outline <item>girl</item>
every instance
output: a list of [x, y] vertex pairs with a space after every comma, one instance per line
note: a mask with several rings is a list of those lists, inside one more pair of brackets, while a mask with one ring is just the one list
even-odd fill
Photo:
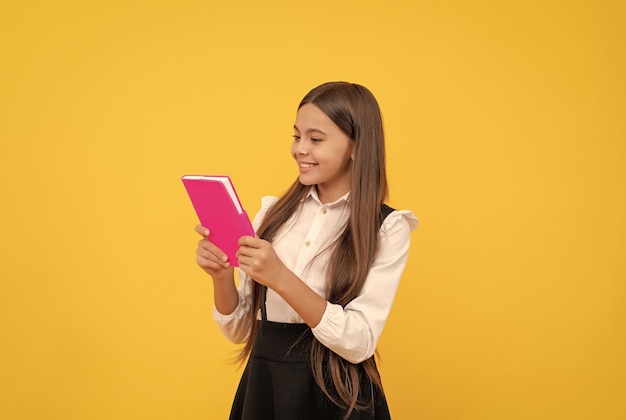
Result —
[[248, 361], [235, 397], [229, 419], [273, 419], [290, 420], [313, 419], [389, 419], [390, 415], [374, 357], [376, 345], [390, 310], [407, 257], [411, 232], [419, 223], [410, 211], [396, 211], [383, 204], [387, 194], [384, 140], [381, 112], [374, 96], [364, 86], [343, 82], [330, 82], [316, 87], [305, 96], [298, 108], [291, 151], [299, 171], [299, 177], [281, 198], [266, 197], [253, 223], [258, 236], [239, 239], [239, 286], [235, 286], [233, 269], [224, 253], [211, 242], [209, 229], [197, 225], [196, 230], [202, 237], [197, 248], [197, 264], [213, 278], [215, 304], [213, 317], [226, 337], [236, 343], [246, 343], [237, 360]]

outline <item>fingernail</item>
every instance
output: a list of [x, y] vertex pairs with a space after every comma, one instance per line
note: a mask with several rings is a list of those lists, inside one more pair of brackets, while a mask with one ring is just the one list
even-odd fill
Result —
[[222, 255], [222, 260], [226, 262], [227, 260], [228, 262], [228, 257], [224, 255], [223, 257]]

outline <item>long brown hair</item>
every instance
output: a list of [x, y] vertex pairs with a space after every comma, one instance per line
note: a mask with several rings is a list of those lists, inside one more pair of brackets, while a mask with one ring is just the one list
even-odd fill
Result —
[[[350, 216], [344, 231], [333, 246], [327, 271], [326, 299], [331, 303], [345, 306], [360, 294], [371, 266], [378, 252], [381, 205], [388, 195], [385, 161], [384, 134], [381, 114], [377, 101], [371, 92], [361, 85], [344, 82], [329, 82], [316, 87], [305, 96], [297, 109], [308, 103], [314, 104], [330, 118], [355, 143], [351, 192], [349, 200]], [[314, 338], [311, 350], [311, 359], [313, 374], [317, 383], [331, 401], [348, 409], [348, 414], [353, 411], [368, 408], [373, 404], [373, 389], [360, 390], [359, 373], [357, 366], [340, 357]], [[285, 194], [271, 207], [257, 232], [258, 236], [271, 242], [296, 210], [311, 187], [302, 185], [297, 179]], [[241, 363], [249, 356], [259, 329], [259, 323], [256, 316], [263, 303], [262, 287], [253, 281], [253, 304], [248, 315], [253, 326], [247, 342], [237, 358]], [[382, 390], [382, 384], [372, 357], [361, 363], [371, 382]], [[370, 398], [359, 399], [359, 395], [366, 396], [368, 391]]]

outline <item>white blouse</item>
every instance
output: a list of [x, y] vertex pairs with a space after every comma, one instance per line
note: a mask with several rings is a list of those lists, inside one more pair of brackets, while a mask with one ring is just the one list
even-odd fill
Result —
[[[328, 303], [320, 323], [311, 331], [320, 342], [351, 363], [359, 363], [372, 356], [390, 310], [407, 259], [410, 241], [410, 232], [418, 226], [418, 221], [411, 211], [395, 211], [387, 216], [380, 229], [380, 250], [370, 270], [360, 295], [345, 306]], [[329, 252], [323, 252], [341, 234], [349, 216], [348, 193], [333, 203], [321, 204], [316, 189], [312, 188], [308, 196], [304, 199], [300, 210], [295, 213], [282, 229], [273, 242], [274, 249], [283, 263], [320, 296], [324, 296]], [[245, 342], [250, 332], [250, 325], [246, 318], [251, 302], [251, 279], [242, 271], [238, 269], [238, 281], [239, 304], [232, 314], [223, 315], [214, 307], [213, 316], [225, 336], [235, 343]], [[267, 319], [274, 322], [303, 323], [302, 318], [276, 293], [268, 288], [266, 301]], [[259, 227], [269, 208], [277, 201], [277, 197], [263, 197], [262, 206], [253, 223], [255, 230]]]

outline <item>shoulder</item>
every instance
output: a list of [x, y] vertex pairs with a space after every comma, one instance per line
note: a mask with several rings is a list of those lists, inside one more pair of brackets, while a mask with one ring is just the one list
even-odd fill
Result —
[[268, 211], [277, 201], [279, 197], [271, 196], [264, 196], [261, 200], [261, 207], [254, 218], [253, 224], [255, 231], [260, 225]]
[[384, 234], [400, 230], [410, 233], [418, 227], [419, 221], [411, 210], [397, 210], [393, 209], [387, 216], [382, 223], [380, 231]]
[[411, 232], [417, 228], [419, 221], [411, 211], [407, 210], [393, 210], [388, 215], [383, 222], [379, 231], [380, 247], [376, 260], [377, 267], [391, 267], [399, 263], [403, 267], [406, 261], [411, 241]]
[[274, 196], [265, 196], [261, 198], [261, 210], [265, 210], [266, 212], [270, 208], [278, 201], [278, 197]]

